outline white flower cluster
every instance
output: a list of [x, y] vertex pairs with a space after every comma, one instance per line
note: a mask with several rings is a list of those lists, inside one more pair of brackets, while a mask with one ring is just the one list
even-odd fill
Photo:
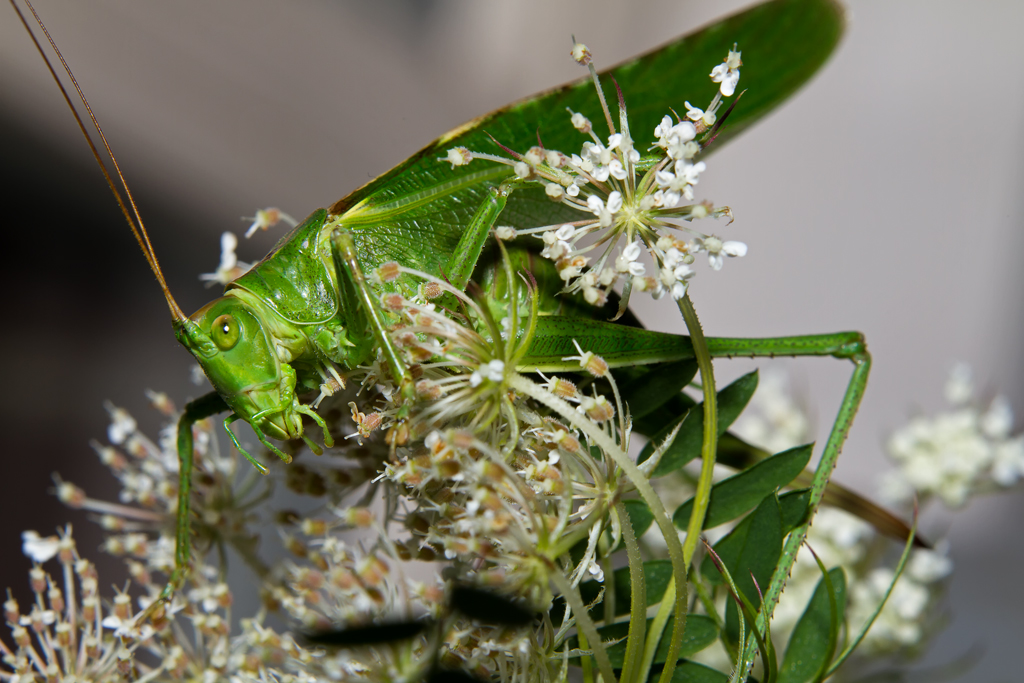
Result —
[[944, 545], [942, 550], [915, 549], [904, 571], [894, 586], [895, 574], [891, 568], [881, 567], [873, 569], [850, 586], [849, 622], [851, 630], [859, 630], [868, 620], [891, 585], [892, 592], [862, 643], [862, 653], [869, 656], [887, 654], [902, 650], [913, 651], [920, 648], [936, 630], [935, 607], [943, 587], [943, 580], [951, 574], [953, 567], [952, 560], [946, 557]]
[[[892, 585], [892, 592], [864, 639], [862, 653], [870, 656], [917, 649], [924, 645], [935, 630], [935, 613], [945, 580], [953, 570], [952, 560], [947, 557], [948, 547], [944, 544], [935, 550], [915, 548], [903, 573], [897, 581], [893, 567], [879, 566], [886, 554], [884, 548], [892, 543], [879, 538], [868, 524], [846, 512], [832, 508], [823, 508], [816, 515], [806, 541], [828, 568], [842, 566], [846, 577], [848, 598], [847, 625], [849, 634], [858, 634], [874, 613]], [[803, 611], [821, 577], [821, 572], [809, 551], [804, 547], [799, 555], [784, 599], [776, 610], [772, 634], [787, 638]]]
[[[476, 152], [460, 147], [451, 149], [444, 160], [456, 167], [478, 158], [510, 165], [520, 180], [542, 184], [548, 197], [593, 217], [577, 221], [516, 230], [503, 225], [495, 230], [502, 239], [516, 235], [534, 235], [544, 240], [543, 256], [554, 261], [568, 291], [581, 292], [587, 303], [602, 305], [617, 282], [624, 279], [623, 297], [627, 299], [633, 290], [648, 292], [657, 299], [669, 292], [676, 300], [684, 297], [694, 272], [690, 267], [696, 253], [707, 252], [710, 267], [719, 271], [726, 257], [745, 256], [747, 245], [698, 232], [687, 225], [696, 219], [732, 215], [727, 207], [716, 210], [708, 202], [693, 204], [695, 186], [707, 164], [694, 160], [702, 150], [701, 134], [710, 133], [723, 97], [732, 95], [739, 76], [740, 53], [734, 50], [712, 73], [712, 80], [722, 85], [705, 111], [686, 103], [687, 115], [679, 121], [667, 114], [654, 129], [651, 149], [660, 152], [660, 158], [643, 162], [630, 134], [624, 104], [620, 104], [621, 130], [617, 131], [604, 102], [603, 95], [587, 49], [581, 45], [576, 52], [586, 57], [580, 61], [589, 66], [611, 132], [606, 140], [597, 135], [590, 120], [581, 113], [570, 111], [572, 126], [592, 139], [583, 142], [579, 153], [569, 154], [537, 147], [509, 158]], [[656, 276], [647, 275], [644, 265], [636, 261], [644, 247], [657, 267]], [[666, 230], [684, 230], [689, 239], [667, 234]], [[615, 249], [622, 236], [628, 245], [616, 254]], [[600, 247], [604, 249], [595, 259], [589, 254]]]
[[1012, 436], [1013, 418], [1008, 400], [998, 395], [985, 408], [975, 399], [969, 369], [959, 365], [953, 371], [946, 388], [946, 397], [953, 409], [931, 417], [919, 416], [892, 435], [887, 444], [888, 453], [900, 469], [887, 475], [882, 484], [882, 495], [894, 504], [907, 505], [915, 494], [923, 498], [937, 497], [950, 507], [962, 506], [975, 494], [1013, 486], [1024, 476], [1024, 435]]
[[[241, 635], [230, 636], [232, 594], [214, 567], [197, 562], [192, 578], [192, 588], [178, 596], [169, 610], [152, 624], [138, 625], [128, 589], [116, 590], [112, 599], [103, 598], [96, 565], [79, 555], [69, 526], [57, 537], [42, 538], [34, 532], [25, 532], [25, 553], [35, 562], [28, 575], [33, 598], [26, 615], [10, 592], [2, 608], [14, 647], [0, 639], [0, 680], [12, 683], [46, 680], [55, 683], [142, 681], [312, 681], [305, 671], [315, 670], [313, 653], [299, 647], [289, 635], [281, 636], [252, 619], [241, 619]], [[56, 559], [56, 573], [47, 572], [42, 565]], [[176, 619], [189, 620], [191, 627], [187, 633]]]

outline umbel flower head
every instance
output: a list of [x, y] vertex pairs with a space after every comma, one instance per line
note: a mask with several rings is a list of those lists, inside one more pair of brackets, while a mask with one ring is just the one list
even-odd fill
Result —
[[[524, 152], [501, 147], [508, 156], [493, 155], [463, 148], [453, 148], [445, 160], [456, 166], [478, 159], [508, 164], [521, 182], [541, 184], [549, 198], [577, 210], [586, 217], [576, 221], [519, 230], [498, 228], [499, 238], [530, 234], [544, 240], [542, 255], [554, 261], [568, 291], [579, 291], [590, 304], [602, 305], [616, 282], [623, 281], [623, 310], [632, 290], [645, 291], [658, 298], [667, 292], [681, 300], [695, 271], [691, 267], [697, 253], [706, 252], [711, 269], [720, 270], [726, 258], [746, 255], [747, 245], [695, 230], [689, 223], [707, 217], [732, 216], [728, 206], [716, 209], [708, 202], [693, 203], [694, 189], [707, 165], [697, 158], [714, 136], [723, 97], [732, 96], [739, 78], [740, 52], [734, 49], [711, 73], [711, 79], [721, 86], [705, 110], [686, 103], [687, 111], [684, 117], [666, 115], [654, 129], [650, 148], [657, 156], [643, 160], [631, 134], [625, 101], [619, 89], [618, 125], [613, 121], [587, 47], [577, 43], [571, 51], [575, 60], [589, 67], [609, 130], [607, 139], [597, 135], [593, 123], [581, 113], [569, 111], [571, 124], [586, 138], [577, 154], [536, 146]], [[638, 259], [645, 249], [656, 266], [652, 274]]]
[[950, 507], [962, 507], [973, 495], [1014, 486], [1024, 475], [1024, 434], [1012, 435], [1013, 415], [1008, 400], [998, 395], [985, 407], [975, 398], [969, 367], [961, 365], [954, 368], [946, 386], [946, 398], [952, 409], [934, 416], [918, 416], [893, 434], [887, 443], [889, 456], [897, 463], [899, 469], [889, 474], [883, 482], [882, 494], [892, 502], [906, 506], [915, 494], [924, 498], [937, 497]]

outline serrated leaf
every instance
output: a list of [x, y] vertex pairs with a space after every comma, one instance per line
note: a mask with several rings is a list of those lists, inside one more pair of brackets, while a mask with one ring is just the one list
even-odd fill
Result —
[[[638, 456], [638, 463], [645, 462], [654, 452], [656, 445], [661, 443], [672, 431], [678, 423], [682, 423], [678, 433], [652, 474], [652, 478], [666, 475], [678, 469], [700, 455], [704, 424], [702, 403], [682, 416], [673, 421], [652, 437]], [[739, 378], [719, 391], [717, 395], [718, 411], [718, 426], [719, 434], [724, 433], [740, 414], [749, 401], [757, 387], [758, 375], [756, 370]]]
[[[688, 613], [679, 658], [692, 656], [715, 642], [718, 637], [718, 629], [713, 620], [705, 615], [689, 614]], [[629, 622], [621, 622], [597, 628], [603, 641], [625, 639], [628, 633]], [[618, 668], [622, 666], [627, 645], [626, 640], [622, 641], [608, 647], [607, 652], [612, 666]], [[655, 654], [654, 663], [661, 664], [666, 661], [670, 638], [663, 637]], [[674, 623], [674, 617], [669, 617], [664, 633], [671, 634]], [[578, 647], [578, 641], [572, 636], [569, 640], [569, 648]], [[648, 627], [645, 632], [650, 634], [650, 625], [654, 618], [647, 620]]]
[[[832, 605], [828, 595], [826, 582], [823, 577], [819, 582], [803, 614], [794, 629], [790, 638], [779, 674], [778, 683], [807, 683], [815, 680], [825, 664], [831, 659], [833, 652], [828, 652], [830, 643], [834, 648], [835, 640], [829, 637], [832, 619]], [[846, 603], [846, 585], [844, 572], [840, 566], [829, 571], [837, 612], [838, 623], [843, 623]]]
[[[734, 519], [752, 509], [768, 494], [791, 483], [805, 468], [811, 456], [813, 443], [778, 453], [733, 476], [721, 481], [713, 486], [703, 528], [709, 529]], [[674, 524], [681, 529], [687, 528], [693, 508], [692, 498], [678, 508], [673, 516]]]

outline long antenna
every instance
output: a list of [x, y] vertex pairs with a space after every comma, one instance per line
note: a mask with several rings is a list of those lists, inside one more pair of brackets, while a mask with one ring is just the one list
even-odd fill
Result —
[[9, 0], [44, 61], [61, 92], [79, 127], [89, 147], [131, 230], [160, 286], [175, 321], [181, 321], [187, 319], [171, 293], [164, 277], [135, 201], [115, 157], [94, 113], [70, 68], [30, 1], [25, 2], [68, 75], [91, 120], [114, 167], [117, 176], [128, 200], [127, 204], [110, 175], [100, 154], [69, 95], [28, 22], [14, 0]]

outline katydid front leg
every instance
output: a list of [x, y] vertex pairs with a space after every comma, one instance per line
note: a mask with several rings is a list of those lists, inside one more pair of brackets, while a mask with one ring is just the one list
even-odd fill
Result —
[[179, 478], [178, 507], [176, 513], [175, 554], [175, 568], [157, 599], [152, 602], [142, 614], [137, 623], [142, 624], [149, 620], [159, 607], [169, 602], [175, 590], [180, 588], [188, 574], [191, 555], [191, 523], [190, 514], [191, 492], [191, 478], [194, 461], [194, 448], [192, 428], [196, 422], [230, 409], [219, 394], [211, 392], [187, 404], [178, 422], [177, 437], [177, 447], [179, 462]]
[[[331, 240], [333, 257], [338, 278], [339, 297], [351, 339], [356, 346], [370, 353], [379, 348], [383, 353], [390, 372], [406, 398], [414, 399], [414, 391], [407, 367], [389, 334], [375, 294], [368, 283], [359, 260], [351, 234], [341, 228], [333, 232]], [[464, 290], [477, 265], [484, 246], [497, 218], [505, 207], [508, 197], [516, 185], [515, 181], [507, 180], [490, 190], [463, 233], [454, 251], [442, 268], [442, 275], [454, 288]]]
[[514, 188], [516, 182], [507, 180], [496, 187], [492, 187], [487, 196], [475, 213], [444, 268], [442, 274], [449, 284], [460, 290], [465, 289], [476, 267], [487, 239], [497, 219], [507, 202], [508, 197]]
[[[357, 346], [364, 347], [367, 341], [372, 341], [374, 345], [369, 346], [369, 352], [373, 354], [375, 349], [380, 349], [392, 377], [403, 397], [410, 401], [415, 399], [415, 390], [407, 366], [390, 335], [376, 295], [370, 287], [358, 258], [351, 234], [340, 227], [332, 232], [331, 241], [332, 254], [339, 282], [339, 292], [344, 312], [354, 314], [348, 325]], [[375, 354], [368, 359], [373, 361]]]

